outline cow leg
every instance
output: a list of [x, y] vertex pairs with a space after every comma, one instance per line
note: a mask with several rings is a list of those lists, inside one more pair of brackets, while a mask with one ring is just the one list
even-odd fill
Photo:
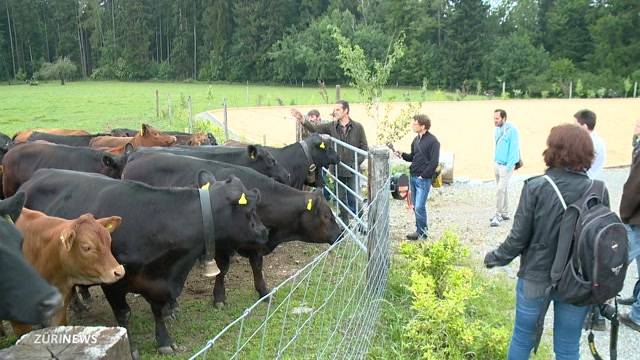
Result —
[[220, 274], [216, 275], [215, 282], [213, 291], [213, 295], [214, 305], [218, 308], [223, 307], [226, 300], [225, 285], [225, 276], [229, 270], [230, 260], [230, 254], [223, 254], [221, 255], [216, 255], [215, 259], [218, 266], [220, 270]]
[[131, 310], [126, 300], [126, 292], [123, 288], [116, 285], [103, 285], [102, 288], [105, 295], [112, 309], [118, 325], [126, 329], [129, 341], [132, 358], [135, 360], [139, 359], [139, 352], [134, 342], [129, 326], [129, 322], [131, 314]]
[[164, 320], [168, 321], [177, 319], [179, 308], [179, 306], [177, 302], [177, 299], [171, 299], [169, 303], [164, 307], [162, 311]]
[[264, 279], [262, 270], [263, 268], [263, 256], [255, 252], [249, 255], [249, 260], [253, 273], [254, 281], [254, 285], [256, 290], [259, 294], [259, 298], [262, 298], [269, 293], [266, 283]]
[[171, 338], [167, 329], [163, 316], [163, 308], [164, 308], [170, 305], [167, 303], [154, 301], [147, 299], [150, 304], [154, 316], [155, 324], [155, 336], [158, 347], [158, 351], [162, 354], [172, 354], [179, 350], [178, 348]]
[[70, 301], [70, 307], [73, 312], [78, 313], [86, 312], [90, 309], [88, 305], [92, 300], [91, 295], [89, 291], [89, 286], [79, 285], [73, 287], [71, 300]]

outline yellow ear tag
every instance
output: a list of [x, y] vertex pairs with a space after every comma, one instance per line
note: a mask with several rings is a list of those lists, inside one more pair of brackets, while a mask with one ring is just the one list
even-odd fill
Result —
[[312, 210], [312, 199], [309, 199], [306, 207], [307, 210], [310, 211]]
[[254, 154], [253, 154], [249, 157], [254, 160], [256, 159], [256, 158]]
[[238, 199], [238, 204], [241, 205], [247, 205], [248, 202], [246, 197], [245, 193], [242, 193], [242, 194], [239, 200]]
[[208, 182], [206, 183], [200, 187], [202, 188], [200, 189], [208, 190], [210, 185], [210, 183]]
[[320, 142], [322, 143], [318, 146], [322, 149], [325, 149], [326, 147], [324, 143], [325, 142]]
[[106, 229], [110, 230], [111, 228], [112, 230], [113, 226], [110, 222], [108, 225], [107, 223]]

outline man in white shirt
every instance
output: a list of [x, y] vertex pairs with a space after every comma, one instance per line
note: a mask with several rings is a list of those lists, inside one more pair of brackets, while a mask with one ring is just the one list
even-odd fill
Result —
[[587, 174], [591, 179], [604, 180], [603, 175], [603, 170], [606, 160], [606, 147], [604, 141], [595, 131], [596, 119], [596, 114], [592, 111], [585, 109], [577, 112], [574, 116], [576, 123], [584, 128], [588, 131], [592, 140], [594, 147], [594, 156], [591, 167], [587, 172]]

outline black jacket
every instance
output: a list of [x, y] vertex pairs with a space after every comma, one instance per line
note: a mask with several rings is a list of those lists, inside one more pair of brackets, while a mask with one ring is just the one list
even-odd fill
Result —
[[[543, 176], [536, 176], [525, 181], [511, 231], [504, 242], [488, 256], [500, 266], [507, 265], [517, 256], [521, 257], [518, 277], [527, 280], [550, 283], [550, 272], [556, 254], [559, 229], [564, 209], [553, 188]], [[575, 172], [562, 169], [552, 168], [547, 170], [546, 174], [552, 178], [562, 194], [567, 205], [578, 200], [590, 185], [591, 181], [584, 172]], [[609, 207], [609, 194], [605, 188], [604, 204]]]
[[413, 141], [411, 147], [411, 153], [402, 153], [402, 158], [406, 161], [411, 162], [410, 169], [411, 176], [426, 178], [430, 178], [432, 177], [439, 162], [440, 144], [436, 137], [428, 131], [422, 137], [416, 136]]
[[624, 186], [619, 210], [621, 219], [625, 224], [640, 225], [640, 142], [634, 142], [634, 149], [632, 157], [632, 162], [628, 178]]
[[[318, 124], [314, 124], [306, 120], [302, 123], [304, 128], [312, 132], [327, 134], [342, 141], [365, 151], [369, 151], [365, 132], [363, 126], [359, 123], [350, 119], [349, 123], [347, 126], [346, 133], [342, 131], [342, 127], [337, 120]], [[340, 157], [340, 161], [353, 168], [357, 171], [360, 164], [364, 161], [366, 156], [358, 154], [358, 165], [355, 164], [355, 152], [342, 146], [338, 146], [337, 152]], [[353, 177], [352, 172], [343, 168], [338, 166], [338, 177]]]

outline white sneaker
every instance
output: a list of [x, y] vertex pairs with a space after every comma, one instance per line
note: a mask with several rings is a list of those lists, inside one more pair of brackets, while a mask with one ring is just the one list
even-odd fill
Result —
[[502, 219], [500, 215], [495, 215], [491, 220], [490, 222], [490, 226], [493, 227], [497, 227], [499, 226]]

